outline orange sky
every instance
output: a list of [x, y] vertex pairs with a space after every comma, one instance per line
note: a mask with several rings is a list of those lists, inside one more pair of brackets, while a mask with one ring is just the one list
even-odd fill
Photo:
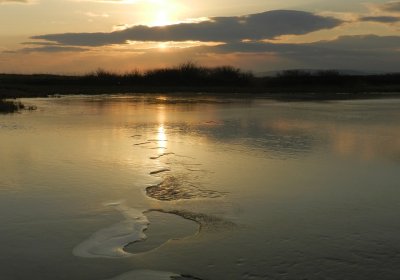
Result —
[[290, 0], [286, 1], [254, 0], [243, 1], [231, 0], [220, 0], [215, 7], [215, 1], [207, 0], [65, 0], [0, 0], [0, 72], [11, 73], [53, 73], [76, 74], [84, 73], [100, 67], [117, 72], [175, 65], [189, 60], [201, 64], [210, 66], [228, 64], [257, 72], [295, 68], [314, 69], [343, 69], [363, 71], [400, 71], [400, 1], [321, 1]]

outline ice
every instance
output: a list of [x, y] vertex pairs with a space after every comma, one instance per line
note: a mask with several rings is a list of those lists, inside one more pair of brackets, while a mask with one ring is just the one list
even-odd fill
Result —
[[135, 143], [134, 146], [139, 146], [149, 144], [151, 144], [151, 142], [147, 141], [148, 142], [143, 142]]
[[159, 170], [152, 171], [148, 174], [153, 175], [154, 175], [165, 172], [170, 171], [172, 171], [168, 168], [163, 168], [161, 169], [157, 169]]
[[155, 185], [152, 185], [146, 188], [146, 195], [150, 197], [161, 201], [186, 200], [196, 198], [221, 198], [224, 194], [217, 191], [200, 189], [200, 188], [186, 181], [179, 177], [175, 176], [166, 176], [163, 181]]
[[153, 156], [149, 158], [151, 159], [155, 160], [153, 159], [158, 159], [165, 156], [169, 155], [173, 155], [175, 153], [170, 152], [168, 153], [163, 153], [156, 156]]
[[199, 278], [189, 275], [181, 275], [169, 272], [160, 271], [146, 270], [133, 270], [135, 271], [128, 272], [110, 279], [107, 280], [186, 280], [184, 279], [189, 280], [189, 279], [194, 280], [201, 280], [201, 278]]
[[107, 280], [170, 280], [175, 279], [181, 275], [169, 272], [158, 271], [146, 270], [136, 270], [134, 271], [128, 272], [113, 278]]
[[124, 251], [124, 247], [128, 244], [146, 239], [144, 232], [147, 228], [149, 224], [147, 217], [143, 214], [143, 210], [140, 210], [128, 207], [122, 203], [111, 203], [107, 206], [113, 207], [117, 210], [124, 216], [124, 220], [109, 227], [100, 230], [78, 245], [73, 250], [73, 254], [76, 256], [88, 258], [120, 258], [129, 257], [133, 254]]
[[185, 210], [171, 210], [155, 209], [150, 210], [153, 211], [157, 211], [163, 213], [167, 213], [179, 216], [187, 220], [195, 221], [200, 227], [199, 231], [207, 230], [208, 231], [217, 231], [221, 229], [227, 230], [228, 229], [233, 229], [237, 227], [235, 223], [220, 217], [212, 215], [208, 215], [203, 213], [198, 213]]

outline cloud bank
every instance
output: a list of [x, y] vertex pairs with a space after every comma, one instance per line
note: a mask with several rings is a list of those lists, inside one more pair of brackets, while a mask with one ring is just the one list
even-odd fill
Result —
[[395, 23], [400, 21], [400, 17], [392, 16], [364, 16], [366, 17], [361, 17], [360, 20], [361, 21], [380, 22], [378, 23]]
[[351, 54], [357, 57], [363, 54], [381, 53], [388, 52], [396, 52], [400, 54], [400, 50], [398, 48], [400, 45], [400, 36], [387, 36], [365, 35], [357, 35], [355, 36], [341, 36], [334, 40], [326, 41], [319, 41], [311, 43], [291, 44], [264, 42], [240, 42], [227, 44], [213, 47], [215, 51], [224, 53], [239, 52], [257, 53], [260, 52], [270, 52], [277, 53], [284, 55], [298, 56], [313, 55], [322, 57], [328, 55], [332, 56], [339, 55], [346, 55]]
[[44, 40], [70, 46], [101, 46], [117, 44], [125, 44], [129, 41], [150, 41], [154, 42], [173, 41], [237, 42], [247, 39], [254, 40], [271, 39], [283, 35], [300, 35], [309, 33], [315, 31], [337, 27], [343, 23], [341, 20], [331, 17], [326, 17], [317, 15], [307, 12], [288, 10], [277, 10], [243, 16], [225, 17], [213, 17], [206, 21], [194, 23], [182, 23], [164, 26], [152, 27], [139, 25], [123, 30], [106, 33], [74, 33], [52, 34], [33, 36], [32, 39]]
[[391, 12], [400, 12], [400, 1], [394, 1], [390, 2], [380, 5], [380, 9], [384, 11]]
[[[273, 57], [278, 62], [272, 68], [278, 69], [283, 68], [293, 68], [297, 67], [311, 69], [354, 69], [364, 71], [387, 71], [400, 72], [400, 36], [354, 35], [356, 36], [342, 36], [332, 40], [298, 44], [261, 42], [238, 42], [212, 47], [199, 47], [196, 53], [213, 54], [222, 56], [234, 54], [245, 59], [252, 57]], [[269, 61], [264, 59], [264, 63], [271, 64], [275, 60]], [[264, 67], [271, 67], [267, 64], [264, 64]]]

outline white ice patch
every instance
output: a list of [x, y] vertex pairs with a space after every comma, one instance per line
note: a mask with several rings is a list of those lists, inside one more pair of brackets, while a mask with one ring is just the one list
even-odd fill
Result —
[[131, 256], [131, 254], [123, 250], [125, 246], [131, 243], [146, 239], [146, 236], [143, 231], [148, 228], [149, 222], [147, 217], [143, 214], [144, 210], [133, 209], [128, 207], [122, 203], [111, 203], [106, 206], [114, 207], [117, 210], [124, 216], [125, 220], [106, 228], [100, 230], [78, 245], [73, 250], [73, 254], [76, 256], [88, 258], [122, 258]]
[[173, 273], [160, 271], [142, 270], [137, 270], [129, 272], [128, 272], [113, 278], [107, 280], [168, 280], [175, 279], [171, 277], [179, 277], [179, 275]]

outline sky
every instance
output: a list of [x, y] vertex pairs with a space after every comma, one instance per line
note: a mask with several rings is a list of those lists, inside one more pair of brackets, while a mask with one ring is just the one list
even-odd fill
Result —
[[325, 69], [352, 70], [368, 72], [400, 72], [400, 1], [360, 0], [218, 0], [7, 0], [0, 0], [0, 73], [38, 73], [81, 74], [90, 72], [99, 68], [122, 73], [131, 71], [173, 66], [189, 61], [206, 66], [230, 65], [258, 73], [291, 69]]

